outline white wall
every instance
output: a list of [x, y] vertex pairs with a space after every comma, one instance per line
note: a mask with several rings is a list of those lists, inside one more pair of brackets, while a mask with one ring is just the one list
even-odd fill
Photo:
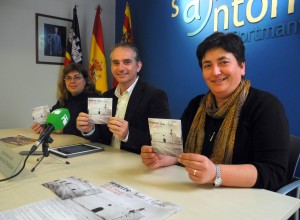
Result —
[[[111, 0], [21, 0], [0, 0], [0, 103], [0, 129], [14, 128], [19, 127], [29, 127], [32, 123], [31, 111], [33, 107], [44, 105], [49, 105], [50, 109], [56, 102], [57, 81], [59, 74], [62, 69], [63, 65], [36, 64], [35, 43], [35, 13], [39, 13], [64, 18], [72, 19], [74, 4], [78, 5], [77, 11], [82, 43], [84, 62], [85, 66], [87, 67], [91, 37], [97, 4], [101, 4], [102, 8], [101, 20], [103, 28], [103, 35], [105, 47], [106, 61], [109, 66], [109, 49], [114, 45], [115, 39], [115, 1]], [[108, 76], [110, 76], [110, 68], [108, 65]], [[112, 79], [109, 78], [109, 85]]]

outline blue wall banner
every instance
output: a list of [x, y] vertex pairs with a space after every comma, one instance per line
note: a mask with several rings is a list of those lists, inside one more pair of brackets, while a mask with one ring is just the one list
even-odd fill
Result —
[[[150, 83], [165, 90], [168, 94], [172, 116], [174, 118], [179, 118], [190, 100], [196, 95], [206, 93], [208, 90], [202, 77], [202, 73], [196, 58], [196, 48], [206, 37], [216, 31], [237, 33], [243, 40], [246, 48], [246, 78], [250, 80], [253, 87], [272, 93], [280, 99], [284, 106], [289, 120], [291, 133], [300, 137], [300, 72], [299, 68], [300, 58], [300, 0], [262, 0], [258, 1], [250, 0], [148, 0], [139, 1], [128, 0], [130, 6], [135, 43], [140, 50], [143, 63], [141, 77]], [[126, 1], [116, 1], [116, 42], [120, 41], [123, 17]]]

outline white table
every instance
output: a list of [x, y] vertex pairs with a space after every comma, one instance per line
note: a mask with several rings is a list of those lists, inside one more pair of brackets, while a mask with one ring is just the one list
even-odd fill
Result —
[[[11, 209], [30, 203], [39, 201], [55, 197], [53, 193], [40, 184], [57, 179], [73, 176], [85, 179], [96, 185], [100, 185], [106, 182], [113, 180], [122, 183], [157, 199], [174, 203], [181, 207], [182, 211], [170, 217], [170, 219], [246, 219], [254, 220], [263, 219], [286, 219], [300, 207], [300, 200], [273, 192], [260, 189], [220, 188], [215, 188], [210, 185], [198, 185], [190, 181], [183, 167], [173, 166], [150, 171], [142, 164], [139, 155], [107, 147], [105, 151], [68, 159], [69, 165], [63, 163], [48, 156], [39, 164], [34, 173], [30, 172], [31, 168], [35, 165], [37, 156], [31, 156], [26, 166], [27, 172], [21, 173], [18, 179], [0, 183], [0, 211]], [[68, 144], [89, 142], [81, 138], [71, 135], [51, 134], [54, 141], [50, 146], [60, 146]], [[6, 130], [0, 130], [0, 138], [21, 134], [28, 137], [36, 138], [39, 136], [34, 134], [28, 129], [8, 129]], [[15, 151], [28, 150], [30, 146], [14, 148]], [[41, 150], [40, 146], [37, 150]]]

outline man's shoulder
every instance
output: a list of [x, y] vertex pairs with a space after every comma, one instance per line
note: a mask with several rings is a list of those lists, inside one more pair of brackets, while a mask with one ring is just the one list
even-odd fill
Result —
[[139, 80], [136, 85], [136, 88], [142, 90], [146, 91], [146, 92], [150, 91], [148, 92], [161, 92], [165, 93], [165, 91], [164, 90], [153, 85], [147, 82], [140, 80]]
[[116, 88], [111, 88], [113, 89], [110, 89], [102, 94], [103, 97], [106, 98], [112, 98], [114, 95]]
[[102, 94], [100, 92], [96, 91], [92, 91], [90, 92], [85, 92], [85, 96], [88, 98], [97, 98], [102, 97]]

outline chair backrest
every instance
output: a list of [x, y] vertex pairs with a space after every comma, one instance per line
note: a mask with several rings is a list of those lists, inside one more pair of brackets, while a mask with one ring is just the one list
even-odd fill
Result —
[[299, 155], [294, 169], [293, 177], [291, 178], [299, 180], [300, 178], [300, 153]]
[[288, 183], [293, 181], [295, 179], [300, 179], [300, 137], [294, 136], [295, 135], [290, 135], [290, 148], [289, 161], [287, 173], [287, 181]]
[[[286, 185], [282, 186], [277, 192], [282, 194], [291, 196], [299, 199], [300, 197], [300, 145], [300, 137], [294, 136], [295, 135], [290, 135], [290, 147], [289, 160], [288, 169], [286, 175]], [[289, 219], [290, 220], [299, 220], [299, 211], [298, 209]]]

